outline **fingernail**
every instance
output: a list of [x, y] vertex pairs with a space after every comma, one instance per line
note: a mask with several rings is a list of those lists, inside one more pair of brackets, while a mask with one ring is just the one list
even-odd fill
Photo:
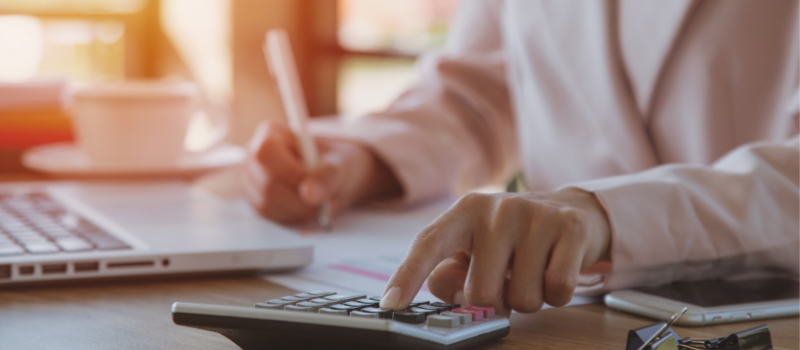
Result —
[[381, 299], [379, 306], [384, 309], [396, 309], [399, 305], [401, 294], [400, 288], [396, 287], [392, 287]]
[[312, 204], [316, 204], [321, 202], [325, 199], [326, 193], [326, 189], [319, 183], [315, 181], [308, 181], [304, 182], [301, 188], [303, 198], [308, 202]]

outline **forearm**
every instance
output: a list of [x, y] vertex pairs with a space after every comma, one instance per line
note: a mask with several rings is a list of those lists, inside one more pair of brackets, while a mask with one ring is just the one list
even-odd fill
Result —
[[754, 270], [782, 270], [798, 274], [798, 213], [800, 209], [798, 191], [798, 161], [800, 154], [796, 137], [792, 142], [746, 146], [735, 150], [710, 167], [685, 165], [662, 166], [642, 173], [603, 179], [579, 184], [575, 186], [595, 193], [608, 213], [612, 229], [611, 269], [603, 284], [594, 287], [603, 290], [668, 283], [674, 280], [723, 277]]
[[419, 202], [449, 193], [460, 193], [498, 180], [505, 181], [518, 169], [518, 146], [515, 122], [506, 75], [506, 61], [498, 20], [498, 8], [492, 1], [467, 1], [461, 5], [453, 21], [446, 52], [431, 59], [421, 59], [418, 65], [422, 79], [413, 87], [407, 91], [385, 111], [366, 116], [352, 121], [312, 120], [312, 130], [316, 135], [348, 139], [368, 146], [392, 173], [402, 188], [401, 201], [408, 203]]

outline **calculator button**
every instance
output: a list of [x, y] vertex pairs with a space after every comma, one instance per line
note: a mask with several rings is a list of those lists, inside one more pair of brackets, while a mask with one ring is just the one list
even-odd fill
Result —
[[363, 312], [357, 311], [353, 311], [351, 312], [350, 313], [350, 317], [365, 318], [376, 319], [380, 318], [378, 314]]
[[271, 309], [276, 310], [280, 310], [284, 308], [286, 306], [284, 305], [273, 304], [265, 303], [256, 303], [254, 306], [257, 308]]
[[305, 307], [293, 305], [287, 305], [284, 309], [285, 311], [304, 312], [311, 312], [313, 308], [309, 307]]
[[306, 301], [312, 299], [313, 299], [313, 297], [305, 298], [300, 298], [293, 296], [286, 296], [279, 299], [281, 299], [281, 300], [297, 302]]
[[406, 310], [410, 312], [421, 313], [427, 315], [434, 314], [438, 314], [438, 311], [434, 310], [430, 310], [417, 307], [412, 307]]
[[472, 321], [475, 322], [480, 321], [482, 320], [484, 315], [483, 311], [466, 309], [467, 308], [456, 308], [451, 311], [455, 313], [468, 314], [472, 315]]
[[278, 299], [271, 299], [273, 300], [268, 300], [267, 303], [271, 304], [284, 305], [284, 306], [288, 305], [292, 305], [296, 303], [297, 302]]
[[430, 304], [430, 302], [428, 301], [413, 300], [409, 305], [409, 307], [413, 307], [425, 304]]
[[320, 308], [324, 308], [329, 305], [327, 304], [315, 303], [306, 301], [304, 302], [300, 302], [296, 304], [296, 306], [301, 307], [310, 307], [312, 312], [318, 312]]
[[367, 297], [364, 295], [344, 295], [339, 294], [335, 295], [330, 295], [323, 298], [331, 301], [344, 302], [353, 301]]
[[367, 299], [369, 299], [379, 302], [380, 302], [381, 298], [380, 296], [372, 296]]
[[361, 312], [365, 312], [377, 314], [381, 318], [387, 319], [391, 319], [392, 317], [393, 310], [387, 309], [383, 309], [371, 307], [369, 308], [365, 308], [361, 310]]
[[374, 305], [378, 305], [380, 301], [376, 301], [368, 298], [362, 298], [364, 299], [360, 299], [356, 301], [363, 304]]
[[426, 318], [426, 315], [422, 313], [411, 312], [405, 311], [397, 311], [392, 314], [392, 319], [399, 322], [415, 324], [424, 323]]
[[318, 313], [321, 314], [332, 315], [336, 315], [347, 316], [348, 314], [346, 310], [339, 310], [327, 308], [321, 308]]
[[33, 243], [25, 244], [24, 247], [29, 253], [34, 254], [52, 253], [59, 252], [59, 249], [54, 245], [49, 243], [43, 242]]
[[465, 309], [471, 310], [482, 311], [483, 313], [484, 318], [490, 318], [495, 316], [495, 308], [491, 307], [484, 307], [470, 306], [466, 306]]
[[3, 245], [5, 246], [0, 246], [0, 256], [9, 255], [14, 255], [23, 254], [24, 250], [20, 247], [15, 245]]
[[447, 308], [443, 307], [439, 307], [431, 305], [425, 304], [424, 305], [420, 305], [416, 307], [418, 308], [428, 310], [432, 310], [437, 312], [438, 313], [445, 311], [449, 311]]
[[332, 305], [338, 303], [338, 302], [333, 301], [325, 299], [320, 298], [316, 298], [308, 301], [311, 302], [321, 304]]
[[354, 301], [350, 301], [352, 302], [348, 302], [344, 303], [344, 305], [358, 308], [362, 308], [374, 305], [372, 304], [367, 304]]
[[339, 310], [343, 310], [349, 313], [352, 311], [356, 311], [360, 308], [356, 307], [354, 307], [341, 304], [336, 304], [338, 305], [333, 305], [329, 307], [330, 309]]
[[461, 307], [461, 305], [459, 304], [449, 304], [441, 302], [434, 302], [430, 304], [433, 306], [448, 308], [446, 309], [449, 311], [453, 309]]
[[456, 317], [460, 318], [460, 324], [464, 325], [472, 323], [472, 315], [470, 314], [456, 313], [449, 311], [445, 311], [447, 312], [442, 312], [441, 315], [446, 316]]
[[429, 327], [433, 327], [454, 328], [460, 326], [460, 319], [456, 317], [448, 316], [435, 315], [427, 316], [427, 324]]
[[337, 293], [323, 292], [310, 292], [308, 293], [302, 293], [296, 294], [293, 296], [300, 298], [320, 298], [325, 296], [332, 295], [336, 294]]

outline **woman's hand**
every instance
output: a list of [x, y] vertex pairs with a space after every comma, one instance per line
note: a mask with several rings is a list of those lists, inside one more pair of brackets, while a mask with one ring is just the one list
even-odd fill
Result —
[[372, 153], [368, 148], [358, 143], [336, 139], [315, 138], [320, 154], [320, 165], [312, 171], [306, 170], [297, 147], [297, 142], [288, 127], [281, 123], [272, 123], [266, 122], [259, 125], [251, 140], [245, 165], [244, 186], [247, 197], [255, 208], [266, 218], [283, 223], [300, 222], [316, 218], [318, 206], [330, 199], [334, 213], [361, 201], [401, 195], [400, 186], [390, 171]]
[[554, 306], [562, 306], [569, 302], [576, 287], [580, 271], [607, 257], [610, 244], [610, 229], [606, 214], [594, 195], [577, 189], [569, 188], [555, 192], [541, 193], [468, 194], [417, 235], [404, 261], [389, 281], [380, 305], [384, 308], [403, 309], [410, 303], [427, 277], [427, 286], [433, 294], [446, 302], [495, 307], [501, 312], [507, 312], [511, 309], [521, 312], [534, 312], [540, 309], [544, 302]]

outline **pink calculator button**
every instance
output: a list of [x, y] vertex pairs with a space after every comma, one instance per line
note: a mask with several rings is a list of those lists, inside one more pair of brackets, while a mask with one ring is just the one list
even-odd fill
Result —
[[465, 309], [469, 310], [482, 311], [484, 315], [484, 318], [490, 318], [495, 316], [495, 308], [491, 307], [486, 307], [470, 306], [466, 306]]
[[465, 308], [457, 308], [452, 310], [452, 312], [456, 313], [465, 314], [471, 314], [472, 316], [472, 321], [475, 322], [482, 320], [484, 318], [484, 314], [483, 311], [479, 310], [472, 310]]

